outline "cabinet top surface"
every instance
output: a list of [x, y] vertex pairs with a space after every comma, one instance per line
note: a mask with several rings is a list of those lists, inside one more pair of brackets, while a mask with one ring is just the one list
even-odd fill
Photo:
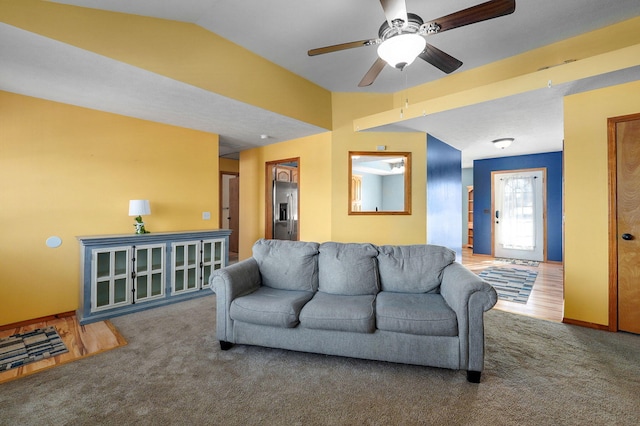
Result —
[[163, 240], [178, 238], [198, 238], [202, 236], [207, 237], [223, 237], [231, 234], [231, 230], [227, 229], [210, 229], [206, 230], [181, 231], [169, 232], [155, 232], [144, 234], [137, 234], [133, 233], [127, 234], [98, 235], [82, 236], [75, 237], [82, 243], [91, 243], [113, 241], [119, 241], [123, 242], [138, 241], [143, 242]]

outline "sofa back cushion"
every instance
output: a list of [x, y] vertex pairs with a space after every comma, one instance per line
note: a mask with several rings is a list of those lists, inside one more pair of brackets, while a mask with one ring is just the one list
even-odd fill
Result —
[[318, 258], [319, 268], [319, 290], [330, 294], [356, 296], [356, 295], [375, 295], [379, 290], [379, 284], [376, 258], [378, 253], [375, 245], [367, 244], [326, 242], [320, 245]]
[[253, 246], [253, 257], [257, 261], [262, 281], [262, 285], [277, 289], [290, 290], [316, 291], [318, 287], [318, 253], [319, 243], [309, 242], [278, 240], [270, 240], [260, 239]]
[[434, 245], [417, 245], [395, 246], [386, 245], [378, 247], [378, 261], [381, 287], [383, 291], [410, 293], [418, 293], [437, 292], [441, 283], [442, 275], [444, 268], [455, 261], [455, 252], [445, 247]]

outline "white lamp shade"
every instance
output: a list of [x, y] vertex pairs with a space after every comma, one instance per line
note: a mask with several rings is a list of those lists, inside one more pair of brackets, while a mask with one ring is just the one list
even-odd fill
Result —
[[148, 215], [151, 213], [150, 209], [149, 200], [129, 200], [129, 216], [135, 216]]
[[387, 62], [391, 66], [401, 69], [411, 64], [424, 49], [426, 45], [426, 40], [421, 36], [417, 34], [401, 34], [388, 39], [381, 43], [377, 51], [380, 58]]

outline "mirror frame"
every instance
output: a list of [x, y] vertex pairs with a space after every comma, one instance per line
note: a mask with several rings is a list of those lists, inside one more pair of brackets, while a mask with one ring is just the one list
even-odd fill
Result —
[[[411, 215], [411, 152], [370, 151], [348, 151], [348, 194], [347, 198], [348, 204], [348, 215]], [[352, 156], [365, 156], [388, 157], [399, 157], [401, 156], [405, 158], [404, 185], [404, 209], [399, 211], [353, 211], [351, 198], [353, 189]]]

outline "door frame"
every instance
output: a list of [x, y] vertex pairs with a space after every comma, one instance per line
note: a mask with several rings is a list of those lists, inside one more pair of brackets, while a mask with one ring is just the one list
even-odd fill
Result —
[[617, 124], [622, 122], [640, 120], [640, 113], [608, 118], [607, 122], [608, 130], [608, 176], [609, 198], [609, 327], [609, 331], [618, 332], [618, 245], [617, 212]]
[[223, 176], [225, 175], [229, 175], [236, 176], [236, 178], [239, 178], [239, 174], [238, 172], [234, 172], [220, 171], [219, 174], [219, 211], [220, 215], [219, 216], [219, 228], [222, 228], [223, 222], [223, 217], [222, 213], [223, 205], [223, 188], [224, 180]]
[[531, 172], [541, 171], [543, 182], [542, 186], [543, 190], [542, 195], [542, 225], [543, 252], [542, 254], [543, 262], [547, 261], [547, 167], [540, 167], [538, 168], [517, 169], [511, 170], [496, 170], [491, 172], [491, 256], [495, 257], [495, 208], [495, 197], [494, 178], [495, 174]]
[[[239, 180], [239, 172], [219, 171], [219, 200], [218, 204], [219, 210], [219, 222], [218, 227], [223, 230], [223, 213], [224, 215], [223, 206], [223, 197], [224, 177], [225, 175], [234, 176]], [[239, 249], [239, 219], [238, 222], [238, 232], [235, 237], [238, 239], [238, 251]], [[227, 213], [228, 214], [230, 213], [230, 209]], [[228, 186], [227, 188], [226, 188], [228, 193]], [[239, 208], [238, 210], [238, 216], [239, 214]]]
[[[223, 192], [225, 185], [224, 176], [234, 176], [238, 179], [240, 179], [240, 172], [232, 172], [220, 171], [220, 177], [218, 180], [219, 184], [218, 195], [218, 208], [219, 212], [218, 223], [218, 227], [222, 229], [224, 219]], [[240, 208], [238, 202], [238, 232], [234, 233], [237, 235], [230, 235], [228, 239], [235, 238], [237, 241], [237, 249], [240, 250]], [[227, 214], [231, 217], [231, 204], [229, 204]], [[227, 182], [227, 188], [227, 193], [229, 193], [229, 186]], [[238, 186], [238, 192], [240, 191], [240, 186]], [[229, 224], [229, 229], [231, 229], [231, 224]], [[231, 247], [231, 242], [229, 242], [229, 247]], [[240, 194], [238, 193], [238, 197]]]
[[294, 158], [289, 158], [266, 162], [265, 163], [265, 235], [264, 239], [273, 239], [273, 201], [273, 189], [272, 168], [280, 164], [296, 162], [298, 171], [297, 176], [298, 189], [297, 206], [298, 228], [298, 240], [300, 237], [300, 215], [301, 193], [300, 189], [301, 175], [301, 166], [300, 157], [292, 157]]

